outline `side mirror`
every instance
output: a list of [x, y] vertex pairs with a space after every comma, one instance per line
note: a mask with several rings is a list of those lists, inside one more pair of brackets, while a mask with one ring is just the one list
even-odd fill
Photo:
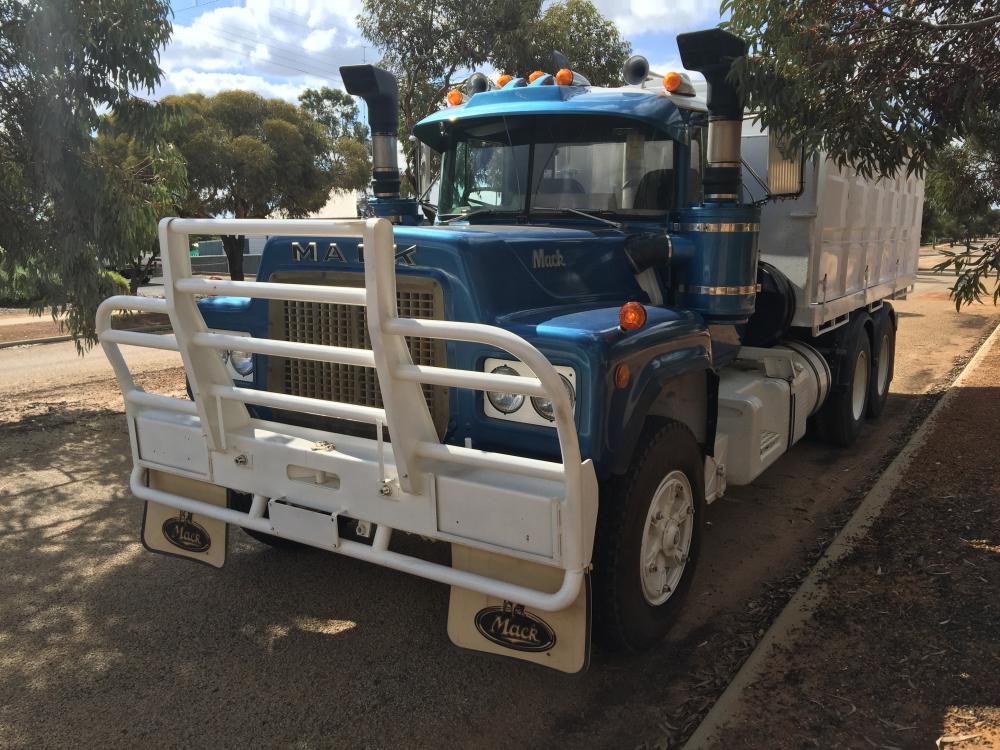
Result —
[[768, 197], [796, 197], [801, 193], [804, 182], [804, 150], [801, 146], [794, 148], [783, 141], [774, 130], [769, 130], [768, 137], [767, 186]]

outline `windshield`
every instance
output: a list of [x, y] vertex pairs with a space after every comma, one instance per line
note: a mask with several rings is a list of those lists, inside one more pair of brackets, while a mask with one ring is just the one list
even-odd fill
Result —
[[640, 122], [607, 117], [542, 117], [534, 118], [504, 118], [471, 124], [454, 134], [450, 148], [444, 153], [442, 186], [439, 207], [441, 217], [451, 217], [474, 213], [516, 213], [560, 209], [629, 216], [658, 217], [675, 207], [675, 142], [666, 134]]

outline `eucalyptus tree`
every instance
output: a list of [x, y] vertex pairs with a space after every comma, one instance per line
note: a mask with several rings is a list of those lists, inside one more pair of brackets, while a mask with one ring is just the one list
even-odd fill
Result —
[[[851, 164], [865, 175], [892, 174], [898, 169], [919, 170], [938, 164], [928, 184], [928, 198], [933, 201], [939, 183], [952, 181], [952, 187], [940, 193], [941, 199], [953, 203], [969, 200], [987, 213], [1000, 191], [1000, 127], [995, 114], [1000, 111], [1000, 1], [979, 2], [880, 0], [723, 0], [722, 12], [731, 14], [727, 26], [750, 41], [750, 54], [735, 64], [732, 73], [763, 123], [811, 149], [822, 149], [839, 162]], [[982, 298], [993, 284], [995, 301], [1000, 291], [1000, 243], [994, 242], [958, 255], [943, 264], [959, 269], [953, 295], [958, 306]], [[954, 225], [955, 213], [930, 218]], [[941, 201], [931, 209], [942, 210]]]
[[96, 134], [102, 127], [102, 116], [112, 116], [116, 127], [146, 143], [154, 141], [162, 110], [136, 97], [135, 92], [151, 92], [162, 77], [157, 54], [171, 35], [167, 0], [0, 0], [0, 297], [28, 296], [36, 313], [50, 306], [80, 342], [94, 341], [94, 310], [102, 298], [118, 288], [107, 268], [136, 221], [143, 221], [150, 193], [159, 191], [158, 178], [146, 171], [139, 180], [121, 181], [122, 173], [108, 173], [105, 162], [95, 150]]
[[[210, 97], [199, 94], [167, 97], [162, 102], [185, 113], [185, 121], [170, 131], [168, 138], [178, 148], [186, 163], [187, 190], [181, 203], [181, 210], [185, 215], [207, 217], [225, 215], [237, 218], [264, 218], [274, 215], [297, 218], [305, 216], [325, 206], [338, 175], [338, 166], [332, 155], [334, 146], [324, 127], [302, 108], [278, 99], [266, 99], [250, 91], [226, 91]], [[223, 241], [232, 279], [243, 280], [243, 237], [223, 236]]]

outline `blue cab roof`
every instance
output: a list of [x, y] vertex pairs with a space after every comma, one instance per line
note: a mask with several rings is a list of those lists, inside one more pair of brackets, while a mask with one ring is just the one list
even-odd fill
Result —
[[414, 136], [439, 151], [445, 148], [447, 131], [464, 123], [501, 117], [569, 115], [586, 116], [609, 116], [629, 118], [654, 126], [678, 140], [686, 140], [684, 126], [693, 112], [705, 112], [704, 105], [697, 99], [685, 100], [682, 107], [669, 95], [636, 87], [606, 88], [579, 86], [543, 85], [544, 78], [527, 85], [516, 86], [509, 82], [504, 88], [475, 94], [462, 105], [445, 108], [425, 118], [414, 126]]

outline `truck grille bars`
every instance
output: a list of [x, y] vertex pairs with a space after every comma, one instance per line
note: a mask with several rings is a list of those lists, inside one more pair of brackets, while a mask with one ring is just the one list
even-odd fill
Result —
[[[375, 370], [371, 368], [293, 358], [273, 358], [269, 366], [268, 381], [270, 389], [294, 395], [378, 407], [384, 406]], [[273, 301], [269, 318], [270, 336], [281, 340], [371, 350], [366, 310], [359, 306], [289, 301]], [[443, 293], [435, 279], [402, 277], [397, 279], [397, 308], [401, 318], [442, 319], [444, 315]], [[406, 344], [415, 365], [446, 366], [446, 350], [443, 342], [423, 337], [407, 337]], [[439, 437], [443, 437], [448, 421], [448, 397], [446, 388], [424, 384], [422, 389]], [[337, 274], [331, 282], [339, 286], [360, 287], [365, 280], [361, 274]], [[289, 274], [277, 273], [270, 280], [285, 283], [308, 283], [312, 274], [300, 273]]]
[[[597, 504], [597, 484], [592, 463], [581, 459], [571, 404], [557, 372], [539, 351], [515, 334], [492, 326], [401, 316], [398, 308], [392, 227], [386, 220], [337, 221], [165, 219], [159, 226], [167, 299], [111, 297], [100, 306], [97, 323], [100, 340], [124, 392], [135, 466], [130, 485], [137, 497], [354, 557], [542, 610], [560, 610], [575, 601], [590, 561]], [[292, 283], [218, 281], [191, 277], [188, 243], [189, 234], [289, 235], [298, 237], [361, 236], [366, 246], [365, 288]], [[508, 391], [552, 400], [563, 462], [552, 462], [440, 443], [425, 397], [424, 386]], [[250, 297], [298, 304], [347, 306], [366, 310], [371, 348], [229, 335], [207, 329], [195, 300], [203, 295]], [[375, 369], [384, 406], [235, 387], [218, 352], [234, 349], [279, 358]], [[390, 550], [389, 539], [395, 529], [545, 564], [564, 571], [556, 589], [538, 590], [510, 584], [500, 578], [457, 570]], [[534, 378], [452, 369], [439, 359], [433, 364], [414, 363], [406, 340], [467, 341], [506, 351], [536, 374]], [[122, 344], [179, 350], [194, 397], [194, 402], [147, 393], [134, 384], [120, 349]], [[147, 487], [146, 470], [154, 469], [253, 494], [255, 499], [248, 514]], [[375, 425], [375, 440], [250, 418], [247, 404]], [[175, 336], [161, 336], [110, 329], [110, 316], [114, 309], [135, 309], [168, 313]], [[341, 515], [378, 524], [372, 546], [337, 537], [337, 523], [310, 523], [311, 519]], [[381, 427], [387, 427], [393, 443], [383, 443]], [[281, 517], [303, 516], [284, 527]]]

